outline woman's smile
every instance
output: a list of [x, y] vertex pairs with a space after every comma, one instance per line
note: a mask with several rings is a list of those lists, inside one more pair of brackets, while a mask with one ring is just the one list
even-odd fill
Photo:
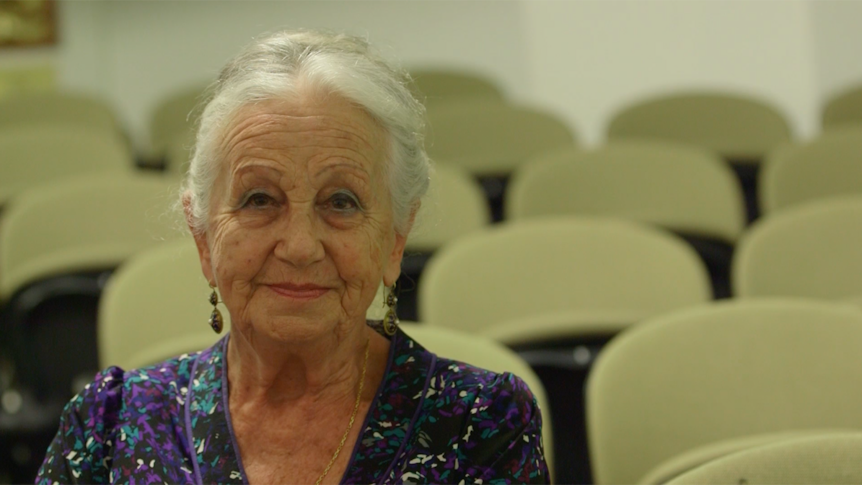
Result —
[[265, 285], [278, 295], [285, 298], [298, 301], [309, 301], [317, 299], [330, 291], [330, 288], [313, 284], [299, 284], [287, 282], [272, 284]]

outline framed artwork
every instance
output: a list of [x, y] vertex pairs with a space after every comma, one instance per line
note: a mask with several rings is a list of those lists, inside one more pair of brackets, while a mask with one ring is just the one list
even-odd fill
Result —
[[34, 46], [39, 45], [51, 45], [56, 43], [56, 33], [57, 29], [55, 0], [0, 0], [0, 47]]

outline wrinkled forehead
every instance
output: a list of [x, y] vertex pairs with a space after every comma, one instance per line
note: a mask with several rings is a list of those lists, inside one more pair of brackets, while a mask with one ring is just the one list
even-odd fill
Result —
[[239, 109], [226, 126], [221, 137], [220, 149], [223, 168], [229, 173], [252, 161], [268, 161], [276, 164], [285, 163], [305, 162], [307, 170], [314, 170], [316, 165], [336, 161], [340, 163], [355, 164], [375, 179], [381, 179], [389, 153], [389, 143], [384, 128], [363, 109], [343, 97], [333, 94], [303, 96], [293, 99], [269, 100], [247, 105]]

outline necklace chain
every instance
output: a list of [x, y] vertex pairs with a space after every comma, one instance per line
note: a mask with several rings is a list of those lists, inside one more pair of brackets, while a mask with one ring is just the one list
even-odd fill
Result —
[[366, 341], [363, 367], [359, 384], [359, 388], [353, 410], [349, 420], [348, 426], [340, 441], [340, 442], [331, 459], [318, 479], [316, 480], [315, 485], [320, 485], [323, 480], [327, 475], [335, 462], [346, 442], [355, 420], [362, 394], [366, 373], [369, 354], [370, 339]]

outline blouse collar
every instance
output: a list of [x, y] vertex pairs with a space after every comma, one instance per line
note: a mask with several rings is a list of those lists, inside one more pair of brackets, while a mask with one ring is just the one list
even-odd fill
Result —
[[[367, 414], [341, 483], [380, 483], [392, 480], [397, 471], [395, 466], [410, 438], [416, 421], [427, 393], [436, 358], [399, 329], [392, 337], [387, 365], [383, 378]], [[191, 445], [192, 464], [196, 483], [245, 484], [247, 480], [230, 420], [225, 353], [228, 340], [228, 335], [215, 345], [199, 354], [192, 369], [185, 406], [185, 422], [186, 438]]]

